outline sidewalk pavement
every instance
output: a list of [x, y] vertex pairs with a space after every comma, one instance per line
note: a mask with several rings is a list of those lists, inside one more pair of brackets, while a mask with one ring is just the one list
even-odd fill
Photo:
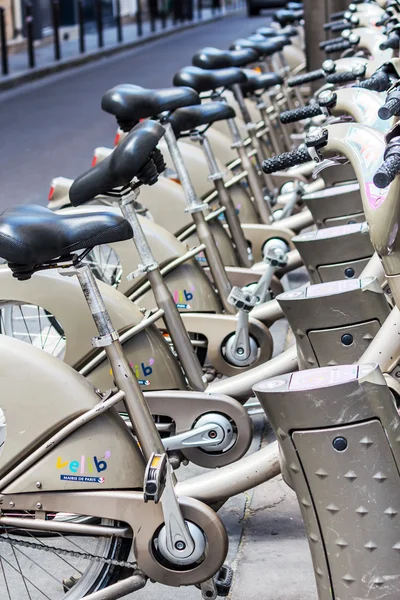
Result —
[[51, 43], [35, 46], [34, 50], [36, 66], [30, 70], [28, 62], [28, 53], [26, 49], [8, 55], [9, 69], [9, 75], [4, 76], [0, 75], [0, 91], [61, 71], [106, 57], [111, 55], [167, 36], [230, 16], [242, 10], [238, 8], [215, 12], [210, 9], [203, 9], [201, 21], [196, 12], [192, 21], [174, 24], [169, 17], [164, 30], [159, 19], [156, 24], [157, 31], [152, 33], [150, 21], [144, 21], [142, 26], [143, 32], [142, 36], [138, 36], [136, 23], [132, 23], [123, 25], [123, 43], [118, 43], [116, 27], [105, 27], [103, 31], [103, 48], [98, 48], [98, 36], [96, 31], [92, 26], [85, 36], [85, 53], [81, 54], [79, 50], [78, 28], [69, 31], [69, 39], [63, 41], [61, 29], [60, 34], [61, 60], [55, 61], [54, 57], [54, 45]]

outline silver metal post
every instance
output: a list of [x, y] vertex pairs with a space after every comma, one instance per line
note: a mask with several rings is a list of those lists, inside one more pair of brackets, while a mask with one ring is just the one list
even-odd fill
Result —
[[175, 302], [159, 270], [159, 266], [152, 253], [135, 210], [135, 201], [139, 193], [137, 189], [122, 199], [121, 206], [122, 213], [131, 226], [134, 234], [133, 239], [142, 263], [137, 270], [141, 273], [146, 273], [153, 291], [158, 307], [164, 311], [163, 317], [178, 357], [191, 388], [196, 391], [204, 391], [206, 386], [202, 369]]
[[266, 103], [260, 98], [256, 98], [256, 108], [260, 111], [260, 115], [265, 124], [268, 128], [268, 135], [269, 141], [271, 145], [272, 150], [271, 154], [279, 154], [281, 151], [278, 140], [276, 136], [275, 128], [269, 115], [267, 109]]
[[214, 184], [221, 205], [225, 207], [225, 216], [231, 236], [235, 245], [241, 263], [243, 267], [251, 267], [254, 263], [251, 256], [251, 252], [241, 226], [234, 204], [230, 195], [224, 184], [223, 174], [219, 170], [212, 148], [208, 139], [205, 135], [197, 134], [192, 138], [200, 143], [207, 161], [209, 172], [209, 178]]
[[285, 125], [281, 124], [279, 117], [280, 113], [280, 108], [278, 103], [276, 99], [272, 93], [268, 92], [268, 96], [270, 100], [271, 104], [275, 109], [276, 115], [276, 121], [278, 124], [279, 129], [281, 133], [283, 142], [286, 147], [286, 150], [291, 150], [293, 145], [289, 135], [288, 130]]
[[143, 394], [130, 366], [124, 355], [118, 334], [113, 325], [99, 290], [95, 277], [88, 265], [78, 267], [75, 271], [100, 337], [92, 339], [93, 346], [104, 347], [112, 369], [114, 381], [119, 389], [125, 393], [124, 403], [145, 459], [149, 461], [153, 453], [164, 453], [162, 442]]
[[174, 132], [170, 123], [163, 123], [165, 130], [165, 139], [187, 201], [187, 207], [186, 211], [191, 213], [194, 222], [196, 226], [196, 231], [200, 241], [205, 247], [205, 252], [207, 260], [213, 280], [219, 294], [221, 303], [225, 311], [229, 314], [234, 314], [235, 312], [232, 306], [228, 303], [227, 299], [231, 289], [231, 284], [228, 277], [219, 251], [214, 238], [206, 220], [203, 211], [208, 209], [208, 206], [199, 199], [195, 191], [179, 148], [177, 142]]
[[[261, 161], [267, 158], [259, 138], [257, 136], [257, 126], [252, 120], [250, 114], [246, 105], [242, 90], [239, 84], [234, 84], [232, 87], [232, 91], [238, 104], [247, 128], [252, 145], [256, 152], [259, 170], [261, 171]], [[271, 192], [273, 189], [273, 184], [270, 178], [269, 178], [263, 174], [266, 184], [271, 187]]]
[[256, 209], [262, 222], [266, 224], [271, 224], [273, 217], [271, 209], [267, 201], [265, 200], [260, 178], [259, 178], [255, 168], [248, 155], [235, 120], [233, 119], [228, 119], [227, 121], [231, 134], [233, 142], [232, 147], [235, 147], [241, 160], [242, 169], [247, 172], [247, 178], [251, 194], [253, 197]]

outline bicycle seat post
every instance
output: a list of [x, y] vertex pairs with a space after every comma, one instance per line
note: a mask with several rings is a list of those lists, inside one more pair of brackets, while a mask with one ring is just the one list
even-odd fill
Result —
[[242, 169], [247, 172], [247, 178], [251, 194], [253, 196], [256, 209], [263, 224], [270, 224], [273, 220], [272, 212], [267, 201], [265, 200], [260, 178], [259, 178], [255, 168], [248, 155], [246, 148], [242, 139], [235, 119], [228, 119], [227, 122], [233, 142], [232, 143], [232, 147], [236, 149], [241, 160]]
[[187, 202], [187, 206], [186, 211], [190, 213], [196, 226], [196, 231], [201, 243], [205, 245], [207, 260], [214, 283], [218, 291], [221, 303], [225, 311], [229, 314], [234, 314], [234, 310], [227, 300], [231, 289], [231, 285], [225, 270], [221, 256], [212, 233], [205, 219], [204, 212], [209, 207], [199, 199], [195, 191], [181, 153], [172, 127], [170, 123], [161, 120], [165, 130], [165, 139], [183, 189]]
[[99, 335], [92, 339], [92, 345], [104, 349], [111, 366], [114, 380], [119, 389], [125, 393], [125, 403], [128, 414], [146, 460], [150, 460], [153, 453], [163, 453], [164, 449], [161, 439], [139, 385], [126, 358], [125, 358], [119, 336], [113, 325], [94, 276], [88, 265], [81, 265], [73, 268], [72, 274], [76, 274]]
[[244, 235], [235, 207], [227, 189], [224, 184], [224, 175], [220, 171], [212, 148], [207, 136], [199, 132], [195, 131], [191, 135], [192, 140], [199, 143], [202, 149], [208, 165], [209, 171], [209, 178], [213, 183], [215, 188], [218, 193], [218, 197], [221, 204], [225, 209], [225, 217], [241, 263], [243, 267], [251, 267], [253, 264], [252, 255]]
[[[155, 259], [145, 236], [136, 212], [135, 203], [139, 195], [139, 189], [133, 189], [122, 197], [121, 208], [122, 213], [131, 226], [134, 234], [133, 239], [141, 261], [142, 261], [138, 268], [138, 274], [145, 273], [151, 285], [158, 307], [164, 311], [164, 319], [173, 344], [191, 388], [197, 391], [204, 391], [206, 387], [201, 366], [175, 303], [167, 286], [160, 272], [158, 263]], [[134, 277], [136, 273], [130, 275]]]

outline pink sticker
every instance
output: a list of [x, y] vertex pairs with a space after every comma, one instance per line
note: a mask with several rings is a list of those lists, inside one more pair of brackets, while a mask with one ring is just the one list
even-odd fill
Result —
[[386, 187], [387, 188], [381, 189], [376, 187], [373, 182], [370, 182], [365, 184], [366, 193], [370, 207], [374, 210], [378, 209], [385, 201], [390, 188], [390, 186]]

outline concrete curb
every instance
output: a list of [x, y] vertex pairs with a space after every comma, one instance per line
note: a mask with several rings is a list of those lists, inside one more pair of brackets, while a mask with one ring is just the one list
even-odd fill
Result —
[[200, 21], [179, 25], [167, 30], [143, 36], [142, 38], [119, 44], [114, 44], [106, 48], [99, 50], [91, 51], [75, 57], [58, 61], [43, 67], [38, 67], [18, 74], [5, 76], [0, 79], [0, 92], [6, 90], [11, 89], [29, 82], [37, 80], [53, 74], [72, 69], [134, 48], [138, 46], [147, 44], [154, 41], [168, 37], [177, 33], [189, 30], [204, 25], [221, 20], [227, 17], [240, 13], [244, 9], [234, 9], [222, 15], [210, 17]]

